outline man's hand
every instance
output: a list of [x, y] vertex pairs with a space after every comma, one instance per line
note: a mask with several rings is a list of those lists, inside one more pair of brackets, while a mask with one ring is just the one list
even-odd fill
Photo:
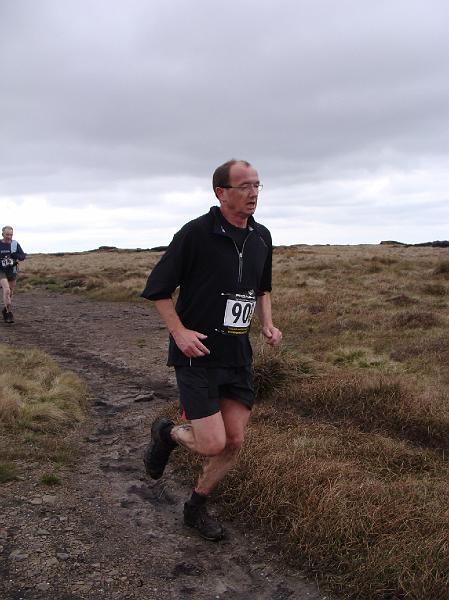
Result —
[[273, 346], [279, 345], [282, 339], [282, 332], [277, 328], [273, 326], [264, 326], [262, 329], [262, 333], [264, 336], [267, 343]]
[[184, 328], [172, 333], [172, 335], [177, 346], [185, 356], [191, 358], [204, 356], [210, 354], [209, 349], [200, 341], [207, 338], [207, 336], [201, 333]]

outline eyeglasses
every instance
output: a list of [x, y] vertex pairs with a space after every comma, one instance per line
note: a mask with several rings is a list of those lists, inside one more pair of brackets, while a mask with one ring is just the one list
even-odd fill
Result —
[[243, 184], [239, 186], [233, 186], [229, 185], [223, 186], [218, 186], [225, 189], [236, 189], [241, 191], [242, 192], [248, 193], [252, 188], [255, 188], [259, 193], [263, 188], [263, 184], [259, 183], [246, 183], [248, 184]]

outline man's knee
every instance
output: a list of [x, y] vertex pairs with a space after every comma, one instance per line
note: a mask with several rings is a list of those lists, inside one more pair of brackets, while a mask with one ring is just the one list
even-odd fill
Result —
[[198, 452], [203, 455], [207, 457], [211, 457], [220, 455], [226, 447], [226, 441], [221, 439], [211, 439], [209, 440], [204, 440], [198, 444]]
[[244, 436], [243, 432], [239, 433], [241, 432], [230, 435], [228, 435], [226, 445], [227, 448], [238, 451], [243, 446], [244, 440]]

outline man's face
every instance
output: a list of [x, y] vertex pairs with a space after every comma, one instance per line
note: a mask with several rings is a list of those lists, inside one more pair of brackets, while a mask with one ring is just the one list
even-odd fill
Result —
[[[223, 209], [230, 214], [239, 218], [247, 218], [255, 213], [257, 205], [258, 195], [259, 191], [257, 186], [260, 182], [257, 171], [251, 166], [248, 167], [241, 163], [235, 163], [230, 170], [229, 184], [233, 188], [220, 188], [221, 192], [219, 196]], [[247, 189], [235, 189], [241, 186], [247, 186]]]
[[6, 243], [10, 243], [12, 240], [13, 234], [13, 230], [9, 229], [5, 229], [3, 233], [3, 238]]

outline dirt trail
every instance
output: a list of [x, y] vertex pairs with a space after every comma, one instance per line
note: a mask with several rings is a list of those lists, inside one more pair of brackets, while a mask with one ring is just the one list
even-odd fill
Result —
[[176, 397], [173, 376], [165, 366], [166, 334], [151, 306], [90, 301], [78, 296], [53, 294], [38, 291], [16, 296], [16, 324], [0, 324], [0, 340], [21, 347], [38, 347], [53, 356], [62, 367], [71, 369], [87, 381], [93, 398], [90, 418], [80, 432], [82, 455], [75, 469], [62, 472], [63, 485], [49, 488], [39, 483], [39, 466], [28, 470], [30, 477], [0, 486], [0, 599], [25, 599], [78, 600], [91, 598], [157, 600], [192, 598], [196, 600], [322, 600], [326, 597], [298, 573], [284, 568], [272, 555], [273, 548], [258, 534], [241, 531], [235, 523], [226, 523], [227, 539], [219, 543], [206, 542], [182, 525], [182, 505], [191, 490], [178, 482], [170, 466], [162, 479], [155, 483], [144, 475], [142, 455], [153, 416], [165, 402]]

